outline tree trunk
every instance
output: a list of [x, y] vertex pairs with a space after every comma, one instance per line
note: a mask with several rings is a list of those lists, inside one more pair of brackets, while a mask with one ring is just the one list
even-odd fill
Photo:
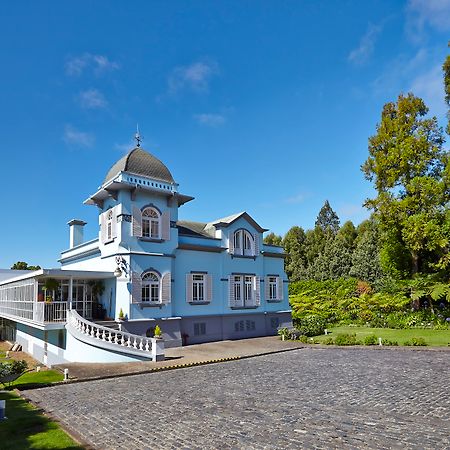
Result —
[[419, 255], [417, 252], [413, 251], [411, 252], [412, 260], [412, 275], [414, 275], [418, 273], [419, 271]]

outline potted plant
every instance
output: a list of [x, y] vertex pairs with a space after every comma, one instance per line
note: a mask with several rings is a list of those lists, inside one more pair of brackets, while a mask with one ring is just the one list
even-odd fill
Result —
[[159, 339], [163, 338], [162, 337], [162, 331], [159, 325], [156, 325], [154, 331], [154, 338]]
[[43, 288], [46, 303], [49, 303], [53, 301], [55, 295], [55, 291], [57, 290], [59, 286], [59, 282], [53, 278], [49, 278], [45, 280], [45, 282]]
[[121, 307], [119, 313], [118, 317], [119, 321], [124, 321], [126, 319], [122, 308]]

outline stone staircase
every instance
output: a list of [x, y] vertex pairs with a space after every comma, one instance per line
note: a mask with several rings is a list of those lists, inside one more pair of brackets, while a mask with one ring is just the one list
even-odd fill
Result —
[[120, 329], [119, 327], [119, 323], [115, 321], [111, 320], [105, 320], [101, 321], [97, 320], [94, 320], [93, 322], [98, 325], [102, 327], [104, 327], [118, 331]]

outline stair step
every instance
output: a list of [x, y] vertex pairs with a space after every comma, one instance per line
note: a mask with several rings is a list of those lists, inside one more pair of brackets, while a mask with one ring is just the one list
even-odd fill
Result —
[[113, 321], [94, 321], [94, 323], [100, 326], [101, 326], [116, 330], [119, 330], [119, 325], [117, 322]]

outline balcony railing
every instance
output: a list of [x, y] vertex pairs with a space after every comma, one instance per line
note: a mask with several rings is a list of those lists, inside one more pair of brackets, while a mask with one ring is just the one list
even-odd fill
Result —
[[24, 301], [19, 301], [10, 300], [6, 301], [0, 301], [0, 314], [10, 317], [23, 319], [39, 323], [56, 322], [65, 322], [66, 320], [68, 306], [68, 302], [52, 302], [48, 303], [44, 302]]

